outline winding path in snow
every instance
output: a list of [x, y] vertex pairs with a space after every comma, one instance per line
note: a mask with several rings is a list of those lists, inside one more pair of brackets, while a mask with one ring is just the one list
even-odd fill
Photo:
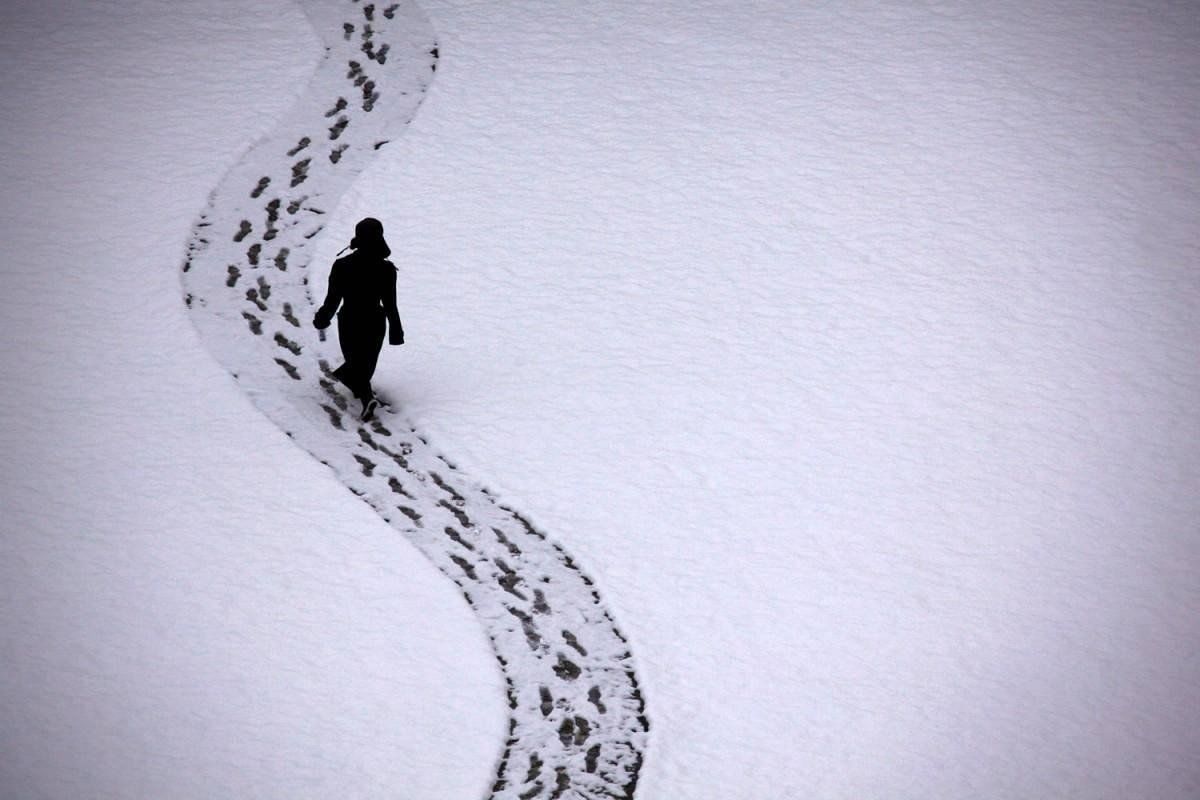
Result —
[[628, 644], [587, 576], [564, 549], [463, 474], [401, 417], [389, 415], [366, 424], [358, 423], [356, 409], [317, 352], [307, 271], [312, 243], [321, 232], [327, 212], [382, 145], [411, 120], [436, 70], [438, 51], [432, 26], [413, 2], [364, 3], [358, 0], [304, 0], [300, 3], [325, 45], [325, 55], [302, 98], [267, 137], [250, 149], [217, 186], [192, 233], [182, 270], [186, 303], [202, 341], [262, 411], [302, 447], [328, 467], [459, 586], [484, 627], [505, 676], [511, 720], [490, 798], [632, 798], [647, 742], [648, 723]]

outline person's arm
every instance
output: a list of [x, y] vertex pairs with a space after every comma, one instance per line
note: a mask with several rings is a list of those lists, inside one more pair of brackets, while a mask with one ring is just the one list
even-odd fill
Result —
[[396, 303], [396, 269], [392, 267], [385, 270], [386, 278], [382, 299], [388, 324], [389, 340], [390, 345], [402, 345], [404, 341], [404, 334]]
[[338, 266], [336, 262], [330, 274], [327, 294], [325, 300], [314, 316], [313, 325], [319, 330], [323, 330], [329, 326], [335, 313], [343, 298]]

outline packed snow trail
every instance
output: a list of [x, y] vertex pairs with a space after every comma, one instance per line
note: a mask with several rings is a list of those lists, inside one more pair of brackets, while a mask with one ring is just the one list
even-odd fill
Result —
[[332, 376], [329, 363], [319, 358], [307, 272], [312, 245], [330, 209], [379, 148], [411, 120], [436, 70], [438, 51], [432, 26], [412, 2], [368, 4], [353, 0], [305, 0], [300, 3], [327, 49], [303, 97], [270, 134], [248, 151], [213, 192], [191, 236], [183, 269], [185, 300], [202, 341], [262, 411], [303, 448], [323, 463], [458, 584], [487, 632], [506, 680], [511, 719], [490, 798], [632, 798], [649, 733], [644, 705], [627, 642], [603, 604], [594, 584], [562, 548], [455, 468], [406, 421], [391, 414], [365, 424], [357, 421], [357, 406]]

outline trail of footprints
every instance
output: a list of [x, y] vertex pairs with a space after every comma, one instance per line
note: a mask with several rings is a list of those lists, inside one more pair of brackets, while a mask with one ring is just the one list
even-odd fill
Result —
[[314, 304], [307, 277], [311, 241], [323, 229], [325, 212], [393, 131], [410, 121], [436, 67], [438, 50], [427, 22], [412, 3], [364, 4], [357, 0], [309, 0], [301, 4], [326, 43], [327, 52], [309, 93], [270, 137], [254, 147], [219, 185], [194, 229], [182, 270], [187, 303], [201, 337], [261, 409], [454, 580], [482, 622], [505, 677], [510, 719], [490, 798], [633, 798], [645, 750], [649, 724], [628, 644], [605, 607], [593, 583], [563, 548], [464, 475], [402, 418], [389, 414], [365, 424], [319, 350], [309, 319]]

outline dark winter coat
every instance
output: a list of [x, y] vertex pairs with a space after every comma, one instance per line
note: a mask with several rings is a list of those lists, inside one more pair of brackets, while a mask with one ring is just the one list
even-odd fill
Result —
[[404, 336], [395, 298], [396, 268], [390, 261], [359, 250], [335, 261], [331, 271], [327, 294], [324, 302], [315, 315], [314, 324], [320, 330], [328, 327], [335, 312], [341, 307], [339, 318], [346, 316], [369, 318], [382, 315], [386, 319], [390, 345], [403, 344]]
[[395, 300], [396, 267], [376, 250], [361, 248], [336, 261], [331, 271], [326, 299], [314, 316], [314, 326], [322, 330], [328, 327], [336, 311], [338, 319], [338, 338], [345, 362], [332, 373], [364, 403], [373, 396], [371, 384], [382, 346], [386, 327], [391, 345], [403, 345], [404, 335]]

